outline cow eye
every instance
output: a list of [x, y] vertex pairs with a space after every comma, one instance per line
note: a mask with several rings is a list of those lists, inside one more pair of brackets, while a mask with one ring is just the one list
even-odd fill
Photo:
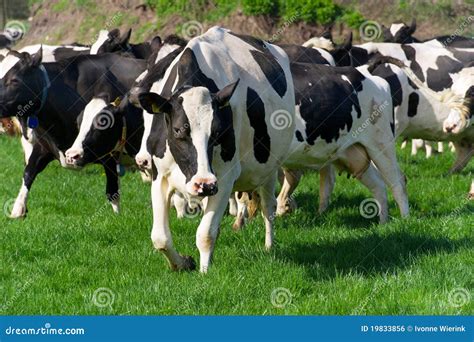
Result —
[[176, 128], [173, 128], [175, 138], [179, 139], [183, 139], [185, 136], [185, 130], [183, 128], [179, 127], [174, 127]]

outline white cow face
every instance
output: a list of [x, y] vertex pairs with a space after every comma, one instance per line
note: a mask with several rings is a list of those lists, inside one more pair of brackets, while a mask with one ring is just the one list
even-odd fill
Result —
[[218, 192], [217, 179], [212, 170], [212, 162], [213, 148], [219, 143], [219, 139], [232, 124], [232, 118], [222, 114], [238, 83], [237, 81], [214, 94], [204, 87], [192, 87], [186, 86], [179, 89], [168, 100], [155, 93], [146, 93], [139, 95], [140, 104], [147, 112], [164, 116], [168, 144], [173, 157], [186, 178], [186, 190], [190, 196], [212, 196]]
[[448, 133], [458, 134], [465, 130], [466, 128], [470, 126], [471, 122], [470, 118], [466, 111], [461, 108], [452, 108], [448, 116], [443, 123], [443, 132]]

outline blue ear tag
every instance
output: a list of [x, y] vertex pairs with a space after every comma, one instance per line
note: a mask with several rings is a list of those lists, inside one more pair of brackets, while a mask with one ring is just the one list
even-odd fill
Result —
[[27, 120], [27, 124], [29, 128], [33, 129], [37, 127], [38, 127], [39, 123], [38, 117], [36, 116], [29, 116]]
[[124, 176], [126, 172], [125, 167], [121, 164], [117, 164], [117, 172], [119, 176], [119, 177], [123, 177]]

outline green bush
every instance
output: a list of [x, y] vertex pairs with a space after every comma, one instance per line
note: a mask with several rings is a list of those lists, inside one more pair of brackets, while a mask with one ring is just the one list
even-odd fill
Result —
[[286, 19], [293, 18], [297, 18], [298, 21], [303, 21], [307, 23], [315, 23], [326, 24], [333, 21], [342, 14], [341, 8], [338, 5], [334, 4], [332, 0], [281, 0], [280, 5], [281, 10], [280, 13]]
[[349, 10], [345, 12], [341, 18], [342, 21], [352, 28], [359, 28], [359, 27], [365, 20], [365, 19], [360, 12], [356, 11]]
[[273, 15], [278, 13], [278, 2], [271, 0], [243, 0], [242, 2], [243, 10], [246, 15]]

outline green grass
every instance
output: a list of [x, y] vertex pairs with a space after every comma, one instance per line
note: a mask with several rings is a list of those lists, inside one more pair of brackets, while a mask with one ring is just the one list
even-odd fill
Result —
[[[0, 314], [257, 314], [437, 314], [473, 314], [474, 308], [473, 300], [460, 307], [452, 306], [448, 295], [460, 287], [473, 298], [473, 241], [474, 205], [464, 200], [472, 177], [472, 165], [459, 175], [445, 176], [454, 158], [450, 152], [426, 161], [422, 155], [412, 158], [404, 150], [400, 154], [400, 162], [407, 175], [412, 213], [410, 219], [400, 220], [394, 202], [390, 201], [392, 219], [387, 225], [380, 225], [359, 215], [358, 204], [370, 194], [355, 180], [338, 177], [331, 207], [324, 216], [316, 214], [318, 175], [308, 174], [295, 195], [300, 207], [294, 214], [277, 220], [276, 247], [270, 254], [263, 250], [264, 231], [261, 217], [253, 221], [237, 234], [231, 230], [232, 217], [225, 217], [216, 249], [213, 267], [208, 274], [170, 272], [163, 256], [153, 250], [149, 235], [152, 219], [148, 185], [142, 183], [138, 174], [128, 173], [123, 179], [123, 212], [119, 217], [112, 214], [103, 194], [105, 177], [98, 168], [92, 167], [80, 172], [64, 170], [55, 162], [38, 177], [30, 196], [29, 215], [25, 220], [11, 220], [1, 214]], [[0, 136], [0, 205], [15, 197], [21, 182], [22, 162], [19, 141]], [[198, 257], [194, 242], [199, 218], [178, 220], [173, 213], [171, 223], [175, 244], [180, 252]], [[114, 304], [98, 308], [92, 301], [94, 291], [105, 286], [114, 294]], [[272, 290], [286, 287], [291, 293], [291, 303], [282, 308], [274, 307], [270, 301]]]

